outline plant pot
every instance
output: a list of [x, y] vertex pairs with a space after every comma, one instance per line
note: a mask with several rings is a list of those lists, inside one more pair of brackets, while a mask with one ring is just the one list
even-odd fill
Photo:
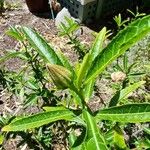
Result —
[[36, 13], [40, 13], [49, 11], [49, 7], [48, 0], [26, 0], [26, 3], [28, 7], [30, 12]]

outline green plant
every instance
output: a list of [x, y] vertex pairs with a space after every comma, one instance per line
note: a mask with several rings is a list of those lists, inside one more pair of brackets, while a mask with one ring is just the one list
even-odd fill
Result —
[[[122, 83], [121, 88], [123, 89], [129, 85], [130, 84], [134, 83], [136, 80], [134, 82], [134, 78], [135, 79], [138, 77], [138, 79], [140, 79], [139, 77], [141, 77], [145, 75], [145, 71], [144, 73], [142, 69], [142, 71], [138, 71], [138, 69], [135, 70], [135, 69], [139, 62], [135, 62], [135, 61], [132, 63], [129, 62], [129, 58], [128, 53], [130, 52], [128, 52], [118, 59], [117, 60], [113, 65], [113, 72], [111, 76], [113, 77], [113, 74], [116, 74], [116, 78], [115, 76], [116, 79], [112, 79], [113, 81], [117, 83], [115, 80], [117, 80], [119, 81], [119, 74], [120, 72], [120, 77], [122, 81]], [[118, 79], [117, 78], [117, 72], [118, 74]]]
[[136, 12], [135, 13], [132, 11], [128, 9], [126, 10], [133, 16], [130, 18], [126, 18], [128, 19], [123, 20], [122, 15], [120, 13], [116, 16], [113, 18], [113, 19], [117, 25], [118, 32], [120, 30], [128, 24], [126, 23], [128, 23], [138, 18], [142, 17], [146, 15], [145, 13], [139, 13], [139, 10], [137, 6], [136, 8]]
[[82, 34], [81, 31], [82, 33], [82, 29], [77, 22], [76, 23], [73, 19], [65, 17], [66, 23], [61, 23], [59, 27], [59, 35], [62, 36], [66, 36], [69, 40], [68, 44], [72, 45], [74, 50], [78, 54], [79, 58], [78, 56], [79, 59], [83, 59], [83, 58], [87, 52], [87, 47], [86, 49], [85, 45], [82, 44], [78, 38], [79, 35], [77, 34]]
[[6, 10], [9, 10], [16, 9], [21, 5], [19, 3], [14, 1], [0, 0], [0, 13], [1, 13]]
[[[24, 40], [24, 36], [18, 28], [11, 27], [11, 29], [6, 34], [10, 35], [16, 39], [20, 42], [20, 50], [19, 52], [13, 51], [9, 51], [5, 56], [0, 59], [0, 67], [1, 65], [0, 74], [0, 86], [1, 90], [5, 92], [5, 91], [9, 92], [11, 96], [15, 95], [20, 101], [19, 100], [20, 105], [18, 106], [22, 107], [25, 112], [28, 107], [37, 106], [39, 110], [45, 105], [50, 105], [55, 106], [56, 104], [60, 99], [59, 97], [54, 95], [54, 93], [55, 89], [49, 89], [48, 81], [49, 80], [44, 77], [47, 72], [45, 72], [45, 65], [44, 65], [42, 60], [37, 52], [33, 50], [33, 48]], [[50, 132], [49, 135], [42, 130], [43, 131], [39, 134], [42, 134], [43, 138], [39, 138], [38, 133], [40, 129], [38, 129], [31, 133], [26, 133], [20, 132], [15, 135], [21, 136], [24, 140], [25, 142], [25, 139], [31, 139], [27, 141], [26, 141], [29, 147], [32, 148], [32, 146], [31, 141], [33, 141], [35, 147], [41, 147], [46, 150], [48, 136], [52, 136]], [[14, 57], [18, 57], [19, 58], [23, 61], [23, 65], [21, 67], [18, 71], [11, 71], [7, 69], [3, 63], [9, 59], [14, 58]], [[48, 129], [49, 125], [44, 127], [44, 130]], [[17, 114], [17, 109], [15, 113], [13, 114]], [[2, 128], [5, 125], [3, 124], [4, 125], [0, 127]], [[11, 136], [7, 136], [8, 138]], [[19, 107], [18, 110], [20, 109]], [[45, 135], [45, 140], [44, 138]]]
[[138, 17], [142, 17], [146, 15], [145, 13], [139, 13], [139, 9], [140, 8], [136, 7], [136, 12], [135, 13], [132, 11], [128, 9], [127, 10], [134, 18], [135, 19], [140, 18]]
[[[146, 37], [141, 41], [139, 43], [141, 46], [141, 48], [137, 49], [138, 48], [137, 44], [132, 48], [127, 51], [124, 55], [119, 57], [115, 63], [113, 65], [113, 71], [112, 76], [114, 75], [121, 74], [125, 76], [125, 79], [120, 82], [114, 82], [111, 86], [119, 91], [124, 88], [128, 85], [130, 85], [135, 82], [136, 82], [142, 78], [146, 78], [149, 73], [149, 70], [145, 71], [146, 68], [143, 66], [148, 63], [147, 59], [149, 55], [147, 55], [149, 51], [149, 49], [147, 45], [145, 47], [143, 43], [149, 36]], [[114, 21], [115, 21], [117, 25], [118, 31], [127, 26], [128, 23], [133, 21], [137, 19], [146, 15], [145, 13], [139, 13], [139, 11], [138, 7], [136, 7], [136, 11], [135, 13], [132, 11], [128, 9], [127, 10], [131, 15], [131, 17], [126, 19], [127, 20], [122, 20], [122, 16], [120, 13], [119, 15], [114, 17]], [[147, 95], [144, 91], [142, 101], [147, 101]], [[146, 87], [146, 85], [147, 81], [145, 84], [145, 89]], [[137, 100], [141, 100], [139, 97]], [[135, 99], [132, 98], [133, 102]], [[144, 57], [144, 62], [143, 60]], [[148, 43], [147, 41], [146, 43]]]
[[[97, 78], [111, 62], [121, 55], [140, 39], [150, 32], [150, 16], [146, 16], [128, 25], [125, 29], [118, 33], [116, 37], [109, 43], [107, 47], [103, 48], [103, 43], [107, 32], [105, 27], [99, 32], [91, 49], [84, 57], [82, 62], [77, 62], [75, 69], [63, 54], [59, 51], [55, 51], [38, 33], [31, 29], [26, 27], [22, 27], [18, 29], [12, 27], [10, 34], [23, 42], [26, 50], [25, 52], [30, 60], [29, 62], [35, 74], [34, 77], [39, 73], [39, 68], [34, 69], [33, 65], [37, 65], [31, 61], [38, 58], [36, 56], [41, 56], [37, 62], [42, 71], [40, 74], [40, 80], [36, 80], [42, 85], [42, 91], [45, 87], [42, 81], [46, 84], [50, 79], [59, 90], [68, 90], [68, 94], [64, 101], [57, 101], [56, 106], [51, 108], [49, 104], [42, 108], [46, 111], [29, 116], [16, 118], [10, 123], [2, 128], [2, 132], [29, 130], [54, 122], [61, 120], [68, 122], [68, 127], [71, 129], [69, 138], [70, 144], [70, 149], [82, 149], [105, 150], [113, 148], [120, 149], [127, 149], [128, 145], [125, 143], [125, 139], [123, 133], [123, 124], [128, 123], [146, 122], [150, 121], [150, 103], [142, 103], [120, 105], [120, 101], [127, 100], [128, 94], [144, 83], [143, 81], [134, 84], [121, 90], [118, 96], [114, 98], [106, 108], [102, 108], [97, 112], [93, 112], [88, 105], [93, 92], [93, 87]], [[22, 39], [22, 35], [29, 43], [30, 47], [26, 46]], [[105, 123], [101, 129], [98, 125], [99, 121]], [[78, 128], [78, 138], [76, 138], [75, 132]], [[108, 138], [111, 133], [113, 139]], [[8, 59], [9, 56], [4, 56]], [[33, 49], [37, 51], [32, 52]], [[32, 53], [32, 56], [28, 54]], [[47, 70], [43, 66], [46, 66]], [[48, 98], [47, 94], [45, 98]], [[51, 80], [49, 77], [50, 74]]]
[[0, 3], [0, 12], [3, 11], [4, 7], [4, 0], [1, 0]]
[[120, 13], [119, 12], [118, 16], [116, 16], [113, 18], [117, 25], [118, 30], [120, 30], [123, 25], [124, 27], [126, 23], [129, 22], [129, 18], [125, 20], [122, 20], [122, 17]]

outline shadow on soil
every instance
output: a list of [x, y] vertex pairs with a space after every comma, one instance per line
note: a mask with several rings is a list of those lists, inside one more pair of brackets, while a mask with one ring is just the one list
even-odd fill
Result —
[[[115, 12], [112, 13], [106, 16], [105, 15], [100, 17], [100, 19], [93, 21], [89, 22], [85, 22], [84, 24], [91, 29], [97, 32], [101, 30], [102, 27], [106, 26], [108, 30], [114, 31], [114, 33], [117, 29], [116, 26], [117, 28], [115, 21], [113, 20], [114, 16], [119, 14], [120, 13], [121, 13], [122, 19], [123, 20], [127, 19], [128, 18], [133, 18], [133, 15], [127, 11], [127, 9], [125, 9]], [[139, 5], [137, 6], [133, 6], [128, 9], [130, 10], [135, 13], [136, 13], [137, 9], [136, 8], [138, 7], [139, 8], [138, 12], [141, 13], [143, 13], [150, 14], [150, 6], [141, 7], [141, 4], [137, 4]], [[53, 19], [52, 14], [51, 16], [50, 9], [48, 12], [40, 13], [36, 13], [32, 12], [32, 14], [38, 17], [48, 19]], [[56, 17], [57, 13], [54, 13], [54, 18]]]
[[[117, 30], [117, 26], [114, 20], [113, 21], [114, 16], [118, 15], [120, 12], [122, 19], [122, 20], [126, 20], [128, 18], [133, 18], [133, 14], [132, 16], [131, 13], [127, 11], [127, 9], [123, 9], [125, 10], [121, 10], [117, 12], [115, 12], [109, 15], [105, 16], [100, 16], [102, 17], [98, 20], [96, 20], [86, 25], [89, 27], [89, 28], [93, 30], [98, 32], [99, 31], [103, 28], [102, 27], [106, 26], [109, 29], [113, 31], [116, 31]], [[141, 13], [150, 14], [150, 6], [146, 7], [138, 7], [139, 8], [138, 12]], [[130, 10], [135, 13], [136, 13], [137, 10], [137, 6], [133, 6], [135, 7], [129, 8], [129, 10]]]

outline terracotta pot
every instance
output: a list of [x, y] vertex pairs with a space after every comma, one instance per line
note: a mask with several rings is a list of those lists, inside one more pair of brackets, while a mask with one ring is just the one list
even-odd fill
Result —
[[26, 0], [26, 3], [28, 7], [30, 12], [36, 13], [45, 12], [49, 10], [48, 0]]

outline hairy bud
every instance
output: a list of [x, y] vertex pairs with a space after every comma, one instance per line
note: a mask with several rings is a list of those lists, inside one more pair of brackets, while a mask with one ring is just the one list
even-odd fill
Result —
[[63, 67], [58, 65], [48, 64], [47, 63], [46, 67], [49, 72], [50, 76], [54, 83], [57, 87], [57, 88], [61, 89], [65, 89], [71, 86], [72, 81], [71, 78], [72, 80], [72, 75], [70, 71]]

